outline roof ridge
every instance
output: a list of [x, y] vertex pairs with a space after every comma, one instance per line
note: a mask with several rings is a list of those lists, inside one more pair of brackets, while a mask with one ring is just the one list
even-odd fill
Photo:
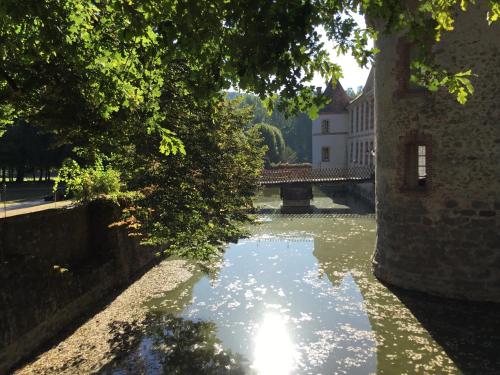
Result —
[[350, 102], [350, 99], [339, 80], [335, 81], [335, 88], [333, 85], [333, 80], [330, 80], [325, 89], [323, 95], [331, 99], [330, 103], [328, 104], [319, 111], [319, 113], [326, 113], [324, 112], [333, 113], [345, 113]]

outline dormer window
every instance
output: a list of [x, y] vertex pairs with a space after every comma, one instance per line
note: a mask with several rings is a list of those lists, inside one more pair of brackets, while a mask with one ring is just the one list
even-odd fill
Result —
[[328, 134], [329, 132], [329, 120], [322, 120], [321, 125], [321, 130], [322, 134]]

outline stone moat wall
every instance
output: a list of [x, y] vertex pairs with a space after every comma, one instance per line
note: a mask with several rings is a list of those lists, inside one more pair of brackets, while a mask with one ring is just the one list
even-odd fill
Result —
[[[33, 354], [40, 346], [54, 338], [74, 322], [97, 306], [105, 296], [126, 285], [139, 273], [155, 262], [154, 249], [140, 246], [137, 240], [128, 236], [125, 227], [109, 226], [119, 220], [121, 211], [117, 204], [109, 201], [99, 201], [88, 205], [69, 209], [55, 209], [1, 219], [0, 226], [0, 374], [5, 374], [17, 363]], [[62, 267], [68, 271], [61, 272]]]
[[[432, 48], [437, 61], [453, 71], [472, 69], [477, 76], [472, 79], [475, 90], [466, 105], [460, 105], [444, 88], [435, 93], [408, 86], [408, 74], [410, 49], [403, 35], [380, 35], [376, 46], [382, 51], [377, 55], [375, 74], [377, 160], [376, 165], [376, 204], [378, 225], [374, 272], [381, 279], [401, 287], [457, 298], [500, 302], [500, 48], [500, 23], [487, 26], [484, 2], [472, 7], [459, 15], [453, 32], [444, 34], [442, 41]], [[405, 175], [408, 171], [407, 144], [426, 145], [427, 176], [425, 186], [412, 189], [405, 185]]]

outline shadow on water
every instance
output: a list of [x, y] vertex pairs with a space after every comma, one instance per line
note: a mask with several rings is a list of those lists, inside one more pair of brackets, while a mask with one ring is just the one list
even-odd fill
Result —
[[464, 374], [474, 375], [479, 374], [500, 374], [500, 305], [492, 303], [482, 303], [462, 301], [431, 296], [422, 293], [405, 290], [391, 286], [387, 286], [392, 293], [404, 304], [435, 341], [440, 345], [459, 370]]
[[290, 218], [295, 217], [308, 217], [312, 215], [322, 217], [351, 217], [374, 216], [374, 208], [368, 204], [359, 200], [351, 195], [340, 192], [326, 192], [317, 187], [314, 187], [314, 197], [311, 203], [311, 208], [297, 208], [293, 212], [283, 212], [281, 209], [281, 201], [278, 194], [279, 190], [276, 188], [264, 190], [261, 194], [261, 204], [257, 206], [256, 213], [260, 215], [285, 215]]

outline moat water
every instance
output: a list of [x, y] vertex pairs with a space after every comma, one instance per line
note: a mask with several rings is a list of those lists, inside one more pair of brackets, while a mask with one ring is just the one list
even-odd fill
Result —
[[147, 301], [150, 313], [146, 330], [125, 356], [104, 371], [113, 374], [385, 374], [493, 373], [500, 368], [500, 343], [497, 313], [487, 306], [470, 305], [387, 288], [371, 274], [371, 259], [375, 245], [376, 227], [373, 211], [358, 201], [344, 197], [331, 199], [316, 190], [314, 204], [319, 208], [312, 214], [281, 215], [277, 210], [280, 204], [278, 192], [269, 188], [257, 199], [261, 209], [258, 222], [250, 227], [250, 236], [228, 246], [220, 261], [208, 269], [199, 269], [191, 280], [163, 297]]

